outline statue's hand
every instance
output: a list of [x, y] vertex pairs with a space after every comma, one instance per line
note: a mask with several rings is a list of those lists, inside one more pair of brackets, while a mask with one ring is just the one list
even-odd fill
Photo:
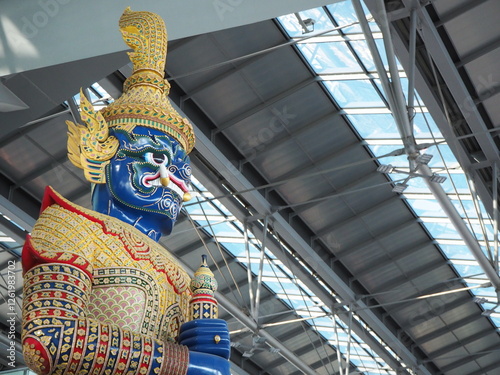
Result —
[[190, 351], [211, 354], [225, 359], [229, 359], [230, 353], [230, 342], [227, 324], [224, 320], [218, 319], [198, 319], [183, 324], [180, 329], [179, 343], [188, 347]]
[[226, 359], [215, 355], [192, 351], [190, 351], [189, 356], [189, 363], [187, 371], [187, 375], [231, 375], [230, 368], [230, 362]]

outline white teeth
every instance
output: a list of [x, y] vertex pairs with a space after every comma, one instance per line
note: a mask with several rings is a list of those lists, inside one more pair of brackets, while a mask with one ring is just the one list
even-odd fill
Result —
[[159, 177], [158, 179], [152, 180], [149, 181], [149, 183], [153, 186], [158, 187], [162, 186]]
[[168, 186], [168, 188], [172, 189], [174, 192], [178, 194], [181, 200], [184, 194], [184, 193], [177, 185], [172, 182], [170, 182]]
[[[168, 188], [175, 192], [177, 194], [182, 198], [184, 194], [184, 193], [176, 184], [171, 181], [167, 187]], [[159, 187], [163, 187], [160, 181], [160, 178], [158, 178], [154, 180], [150, 180], [149, 182], [152, 186]]]

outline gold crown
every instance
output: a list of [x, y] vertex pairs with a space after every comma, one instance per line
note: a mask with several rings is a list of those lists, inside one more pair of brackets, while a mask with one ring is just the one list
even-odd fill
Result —
[[164, 73], [167, 45], [167, 34], [164, 22], [158, 15], [148, 12], [135, 12], [127, 8], [121, 16], [119, 24], [123, 39], [134, 51], [128, 54], [133, 64], [133, 74], [124, 82], [124, 92], [120, 98], [99, 112], [94, 111], [91, 105], [82, 94], [80, 103], [82, 120], [87, 123], [87, 127], [67, 121], [69, 129], [68, 155], [73, 164], [85, 170], [85, 177], [90, 181], [96, 183], [106, 183], [104, 169], [118, 149], [118, 141], [113, 137], [108, 137], [108, 128], [114, 127], [131, 133], [137, 125], [156, 129], [175, 138], [188, 154], [194, 148], [195, 138], [191, 124], [173, 108], [168, 98], [170, 84], [164, 78]]

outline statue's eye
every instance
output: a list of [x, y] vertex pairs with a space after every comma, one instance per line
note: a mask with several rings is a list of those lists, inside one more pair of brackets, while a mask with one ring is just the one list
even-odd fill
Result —
[[167, 164], [168, 164], [169, 159], [167, 155], [163, 153], [155, 152], [149, 152], [145, 154], [145, 160], [150, 163], [158, 165]]

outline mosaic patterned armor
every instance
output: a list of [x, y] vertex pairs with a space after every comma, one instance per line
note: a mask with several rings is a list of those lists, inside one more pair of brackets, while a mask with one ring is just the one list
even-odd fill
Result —
[[187, 348], [172, 343], [177, 337], [179, 327], [187, 315], [190, 297], [189, 278], [161, 246], [134, 228], [114, 218], [73, 205], [48, 187], [44, 201], [43, 211], [23, 249], [23, 265], [25, 273], [23, 331], [24, 352], [30, 368], [41, 374], [185, 374], [188, 357]]

